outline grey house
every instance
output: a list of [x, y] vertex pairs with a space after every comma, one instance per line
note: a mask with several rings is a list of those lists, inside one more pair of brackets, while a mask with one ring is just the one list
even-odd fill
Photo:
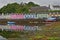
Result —
[[51, 7], [41, 6], [37, 6], [35, 7], [31, 7], [29, 10], [30, 13], [37, 13], [42, 12], [46, 12], [51, 9], [49, 8]]

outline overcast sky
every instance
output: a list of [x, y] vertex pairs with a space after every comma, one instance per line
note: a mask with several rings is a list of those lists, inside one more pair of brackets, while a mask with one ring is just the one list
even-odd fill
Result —
[[27, 2], [26, 3], [31, 1], [37, 4], [41, 5], [45, 5], [54, 4], [58, 4], [59, 5], [60, 4], [60, 0], [0, 0], [0, 8], [3, 7], [3, 6], [9, 4], [7, 3], [12, 3], [16, 2], [18, 3], [25, 2], [23, 3]]

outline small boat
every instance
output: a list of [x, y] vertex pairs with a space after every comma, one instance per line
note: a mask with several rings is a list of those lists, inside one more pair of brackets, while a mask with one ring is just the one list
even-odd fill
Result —
[[9, 21], [6, 23], [10, 24], [14, 24], [16, 22], [11, 22]]
[[7, 24], [10, 25], [15, 25], [15, 22], [12, 22], [8, 21]]

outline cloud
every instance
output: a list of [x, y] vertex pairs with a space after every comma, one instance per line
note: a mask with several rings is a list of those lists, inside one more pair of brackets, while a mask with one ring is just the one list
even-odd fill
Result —
[[0, 7], [1, 7], [8, 4], [8, 3], [12, 3], [16, 2], [18, 3], [25, 2], [23, 3], [27, 2], [26, 3], [31, 1], [37, 4], [42, 5], [54, 4], [60, 4], [60, 0], [0, 0]]

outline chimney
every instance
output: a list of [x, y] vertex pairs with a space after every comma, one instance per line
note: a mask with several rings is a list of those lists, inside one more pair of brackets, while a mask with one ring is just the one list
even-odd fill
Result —
[[49, 3], [49, 7], [50, 9], [50, 5]]

